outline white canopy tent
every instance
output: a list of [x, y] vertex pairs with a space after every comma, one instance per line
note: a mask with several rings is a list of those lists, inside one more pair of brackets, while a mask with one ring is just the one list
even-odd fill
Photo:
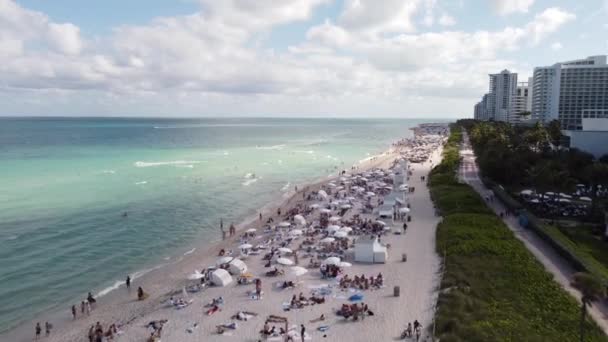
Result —
[[376, 237], [371, 238], [367, 237], [361, 237], [356, 241], [354, 251], [354, 258], [356, 262], [373, 263], [386, 263], [388, 256], [388, 252], [387, 248], [381, 245], [378, 241]]
[[238, 259], [233, 259], [228, 265], [228, 270], [231, 274], [235, 275], [239, 275], [243, 274], [248, 271], [247, 270], [247, 266], [242, 260]]
[[228, 271], [227, 271], [223, 269], [217, 269], [210, 274], [211, 281], [214, 285], [222, 287], [226, 286], [232, 282], [232, 278]]

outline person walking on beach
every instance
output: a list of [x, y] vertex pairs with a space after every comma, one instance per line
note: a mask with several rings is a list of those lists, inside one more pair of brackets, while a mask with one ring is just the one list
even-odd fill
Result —
[[48, 337], [50, 335], [52, 327], [52, 326], [48, 321], [46, 322], [45, 323], [45, 336]]
[[302, 323], [301, 325], [300, 333], [301, 339], [301, 341], [304, 342], [305, 340], [305, 332], [306, 330], [304, 325]]
[[77, 313], [76, 305], [72, 305], [71, 310], [72, 315], [74, 320], [76, 319]]
[[131, 281], [131, 279], [129, 275], [128, 275], [126, 279], [126, 286], [128, 290], [130, 289]]
[[40, 336], [41, 332], [41, 328], [40, 323], [39, 321], [36, 325], [35, 330], [35, 340], [38, 340]]

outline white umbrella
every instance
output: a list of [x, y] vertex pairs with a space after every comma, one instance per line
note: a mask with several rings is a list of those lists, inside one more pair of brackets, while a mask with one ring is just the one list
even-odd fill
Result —
[[559, 202], [567, 203], [571, 202], [569, 199], [561, 198], [560, 197]]
[[341, 267], [345, 268], [353, 266], [352, 265], [352, 264], [348, 262], [340, 262], [338, 266]]
[[294, 229], [289, 232], [290, 235], [297, 236], [303, 235], [303, 231], [299, 229]]
[[383, 221], [378, 220], [374, 222], [377, 223], [383, 226], [384, 226], [387, 224]]
[[347, 200], [352, 201], [356, 200], [356, 198], [352, 196], [350, 196], [346, 198]]
[[347, 233], [349, 233], [353, 231], [354, 230], [350, 227], [343, 227], [338, 231], [343, 231]]
[[202, 273], [196, 271], [192, 274], [188, 275], [187, 279], [192, 280], [199, 280], [205, 277], [204, 276]]
[[241, 245], [240, 244], [239, 249], [248, 250], [246, 249], [250, 249], [254, 246], [250, 245], [252, 244], [246, 243]]
[[541, 202], [537, 199], [533, 199], [529, 202], [534, 203], [539, 203]]
[[341, 261], [342, 260], [338, 257], [329, 257], [323, 261], [323, 264], [330, 265], [339, 265]]
[[392, 230], [391, 229], [391, 227], [389, 226], [385, 226], [384, 225], [383, 230], [388, 231]]
[[573, 197], [569, 195], [564, 193], [560, 193], [559, 196], [565, 198], [570, 199]]
[[406, 207], [402, 207], [404, 208], [400, 208], [399, 211], [401, 213], [409, 213], [410, 211], [410, 209]]
[[290, 249], [285, 247], [282, 247], [278, 248], [278, 251], [282, 253], [290, 253], [294, 252]]
[[593, 200], [589, 197], [580, 197], [579, 199], [582, 201], [586, 201], [590, 202]]
[[284, 228], [290, 227], [292, 225], [289, 222], [285, 221], [284, 221], [280, 223], [279, 222], [278, 226]]
[[253, 233], [257, 231], [257, 229], [253, 228], [249, 228], [251, 229], [248, 229], [247, 228], [246, 233]]
[[326, 199], [328, 197], [327, 193], [323, 190], [319, 190], [318, 193], [318, 195], [324, 199]]
[[318, 209], [320, 206], [320, 205], [316, 203], [311, 205], [310, 204], [310, 208], [314, 209]]
[[216, 265], [220, 265], [228, 263], [234, 259], [234, 257], [226, 256], [222, 257], [221, 257], [216, 261]]
[[282, 265], [289, 266], [293, 265], [295, 263], [292, 260], [285, 258], [282, 257], [277, 259], [277, 263]]
[[337, 216], [333, 216], [329, 218], [329, 222], [336, 222], [341, 220], [341, 217]]
[[298, 214], [294, 216], [294, 222], [295, 220], [298, 224], [302, 225], [304, 225], [306, 224], [306, 220], [303, 216]]
[[343, 231], [339, 231], [335, 232], [333, 236], [337, 238], [346, 238], [348, 235], [348, 233]]
[[522, 195], [532, 195], [533, 193], [533, 191], [529, 189], [525, 189], [527, 190], [523, 190], [519, 193]]
[[341, 206], [341, 209], [350, 209], [353, 207], [349, 204], [345, 204]]
[[375, 195], [375, 193], [373, 192], [367, 192], [366, 195], [370, 197], [376, 196]]
[[327, 227], [328, 232], [334, 232], [339, 230], [340, 228], [340, 226], [336, 225], [331, 225]]
[[295, 276], [298, 277], [308, 273], [308, 271], [306, 268], [299, 266], [294, 266], [290, 268], [290, 273]]
[[332, 212], [330, 209], [329, 209], [323, 208], [325, 209], [321, 209], [320, 212], [323, 213], [328, 214]]
[[322, 243], [330, 243], [335, 241], [335, 239], [331, 237], [327, 237], [319, 241]]

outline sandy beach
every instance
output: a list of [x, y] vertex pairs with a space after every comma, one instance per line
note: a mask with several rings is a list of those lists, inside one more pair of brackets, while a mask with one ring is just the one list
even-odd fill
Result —
[[[437, 217], [425, 183], [422, 179], [441, 158], [441, 148], [436, 148], [426, 162], [408, 164], [410, 175], [408, 185], [416, 191], [407, 193], [406, 200], [411, 209], [411, 219], [405, 234], [393, 234], [402, 230], [403, 220], [385, 220], [391, 230], [381, 237], [382, 244], [390, 245], [387, 263], [363, 264], [344, 258], [353, 266], [342, 269], [342, 274], [374, 276], [381, 273], [384, 279], [382, 288], [366, 290], [341, 289], [336, 279], [323, 279], [318, 267], [308, 269], [308, 273], [297, 277], [298, 287], [291, 289], [280, 289], [276, 285], [288, 279], [287, 276], [269, 277], [263, 275], [273, 268], [266, 268], [262, 259], [265, 252], [245, 258], [249, 273], [262, 281], [262, 299], [252, 299], [254, 284], [240, 285], [235, 281], [224, 287], [211, 286], [196, 293], [183, 294], [184, 287], [194, 282], [186, 278], [194, 272], [216, 264], [220, 250], [238, 250], [243, 232], [251, 228], [257, 229], [256, 236], [247, 241], [256, 246], [273, 233], [262, 234], [266, 221], [272, 216], [275, 224], [285, 219], [277, 217], [277, 207], [283, 215], [295, 208], [317, 203], [317, 198], [309, 200], [301, 193], [312, 194], [338, 180], [339, 175], [306, 185], [299, 185], [299, 191], [294, 191], [282, 202], [264, 206], [261, 212], [264, 220], [252, 217], [237, 225], [237, 234], [217, 244], [202, 244], [178, 261], [158, 268], [134, 280], [129, 290], [123, 285], [98, 300], [90, 315], [81, 314], [80, 303], [66, 303], [64, 316], [42, 316], [37, 321], [53, 320], [54, 327], [50, 336], [40, 339], [44, 341], [87, 341], [89, 328], [100, 321], [105, 330], [111, 324], [119, 325], [120, 334], [114, 336], [114, 341], [146, 341], [152, 331], [147, 326], [150, 321], [167, 320], [162, 329], [162, 341], [254, 341], [263, 340], [260, 332], [268, 315], [287, 317], [289, 327], [295, 327], [299, 338], [301, 323], [306, 327], [306, 340], [355, 341], [382, 341], [398, 339], [408, 323], [417, 320], [423, 325], [421, 341], [427, 339], [427, 331], [432, 322], [439, 278], [440, 259], [435, 250], [435, 229], [441, 218]], [[405, 148], [397, 146], [382, 154], [358, 164], [355, 170], [346, 170], [347, 173], [361, 173], [376, 169], [388, 170], [401, 155]], [[355, 322], [336, 315], [337, 311], [354, 293], [360, 293], [372, 314]], [[314, 289], [329, 288], [323, 303], [284, 310], [284, 304], [289, 303], [293, 295], [303, 294], [308, 298]], [[3, 337], [3, 341], [30, 341], [34, 335], [34, 323], [16, 328]], [[361, 207], [356, 204], [341, 217], [345, 221], [357, 215], [364, 219], [376, 219], [375, 213], [363, 213]], [[191, 304], [178, 310], [167, 302], [171, 296], [183, 298]], [[207, 304], [220, 296], [224, 300], [218, 311], [209, 316]], [[240, 310], [258, 314], [245, 321], [232, 319]], [[235, 322], [237, 329], [228, 329], [222, 334], [217, 334], [215, 326]], [[148, 297], [142, 301], [137, 301], [137, 289], [141, 285]], [[296, 249], [305, 237], [297, 237], [287, 247]], [[77, 318], [72, 320], [70, 306], [77, 304]], [[301, 257], [298, 264], [305, 267], [310, 258]], [[311, 214], [306, 220], [318, 220], [318, 214]], [[399, 286], [400, 296], [394, 296], [395, 286]], [[283, 341], [282, 337], [271, 337], [267, 340]], [[382, 195], [374, 199], [376, 206], [382, 199]], [[315, 322], [323, 314], [326, 320]], [[323, 332], [317, 329], [322, 326], [328, 327]], [[407, 255], [407, 261], [402, 261], [402, 255]], [[294, 255], [287, 255], [292, 261]], [[281, 324], [271, 323], [279, 328]]]

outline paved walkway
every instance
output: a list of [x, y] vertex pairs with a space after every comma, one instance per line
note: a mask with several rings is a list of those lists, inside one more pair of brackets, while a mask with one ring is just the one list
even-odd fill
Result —
[[[503, 219], [504, 223], [512, 230], [517, 238], [521, 240], [532, 254], [544, 265], [546, 270], [552, 274], [557, 282], [580, 303], [580, 294], [571, 284], [572, 276], [576, 272], [567, 261], [563, 258], [549, 245], [532, 231], [521, 228], [515, 216], [505, 216]], [[484, 198], [492, 193], [484, 186], [479, 177], [479, 170], [476, 163], [476, 159], [471, 147], [468, 136], [465, 131], [463, 134], [463, 142], [460, 149], [461, 163], [459, 171], [459, 180], [470, 185]], [[605, 301], [596, 303], [589, 309], [589, 313], [604, 332], [608, 335], [608, 307]], [[498, 214], [505, 212], [506, 208], [497, 200], [493, 200], [486, 204]]]

